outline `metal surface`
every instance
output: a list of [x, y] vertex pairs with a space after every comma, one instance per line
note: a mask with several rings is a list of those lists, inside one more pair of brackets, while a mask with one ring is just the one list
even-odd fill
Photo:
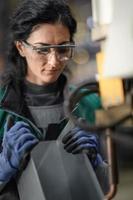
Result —
[[93, 200], [91, 199], [103, 200], [104, 196], [102, 192], [94, 172], [88, 159], [86, 155], [82, 154], [77, 155], [73, 155], [65, 151], [59, 141], [51, 141], [49, 142], [41, 142], [35, 147], [31, 153], [31, 158], [29, 163], [27, 167], [21, 176], [18, 182], [18, 189], [20, 197], [20, 200], [38, 200], [36, 199], [43, 200], [84, 200]]

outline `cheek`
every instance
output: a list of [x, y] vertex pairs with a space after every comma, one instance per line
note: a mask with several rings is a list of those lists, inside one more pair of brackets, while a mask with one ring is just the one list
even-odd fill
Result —
[[40, 64], [37, 59], [31, 55], [29, 56], [27, 56], [26, 59], [27, 65], [29, 69], [38, 71], [39, 69], [38, 65], [39, 66], [41, 66], [41, 62]]
[[32, 65], [35, 61], [36, 62], [35, 56], [31, 55], [27, 55], [26, 58], [26, 60], [28, 65], [32, 63]]

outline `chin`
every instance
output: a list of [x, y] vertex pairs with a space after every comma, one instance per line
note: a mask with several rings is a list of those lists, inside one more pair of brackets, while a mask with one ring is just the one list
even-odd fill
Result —
[[43, 79], [43, 81], [42, 79], [43, 83], [48, 84], [55, 83], [53, 82], [57, 81], [58, 77], [57, 78], [53, 77], [55, 78], [47, 79]]
[[47, 75], [47, 77], [43, 77], [43, 81], [47, 83], [52, 83], [56, 81], [57, 81], [58, 77], [59, 79], [60, 73], [59, 75], [53, 74], [55, 75], [50, 76], [52, 75]]

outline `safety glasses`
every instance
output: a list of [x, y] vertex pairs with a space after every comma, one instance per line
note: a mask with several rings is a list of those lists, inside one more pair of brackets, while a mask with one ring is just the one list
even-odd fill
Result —
[[27, 48], [29, 48], [35, 52], [38, 56], [39, 57], [43, 59], [49, 59], [50, 55], [54, 52], [59, 60], [61, 61], [65, 61], [69, 60], [72, 56], [73, 55], [73, 51], [76, 46], [74, 43], [70, 42], [64, 44], [58, 45], [42, 45], [38, 47], [38, 46], [33, 45], [26, 41], [22, 41], [22, 44]]

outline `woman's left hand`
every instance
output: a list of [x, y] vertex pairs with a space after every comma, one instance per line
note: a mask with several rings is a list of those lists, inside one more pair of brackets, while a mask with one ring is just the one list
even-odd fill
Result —
[[[94, 168], [95, 167], [100, 163], [96, 161], [99, 160], [100, 153], [99, 155], [98, 152], [99, 147], [98, 149], [99, 144], [97, 135], [86, 131], [81, 129], [82, 128], [74, 128], [66, 135], [64, 137], [62, 141], [64, 144], [64, 149], [68, 152], [74, 154], [83, 153], [83, 152], [87, 154]], [[101, 157], [101, 161], [102, 163], [102, 159]]]

